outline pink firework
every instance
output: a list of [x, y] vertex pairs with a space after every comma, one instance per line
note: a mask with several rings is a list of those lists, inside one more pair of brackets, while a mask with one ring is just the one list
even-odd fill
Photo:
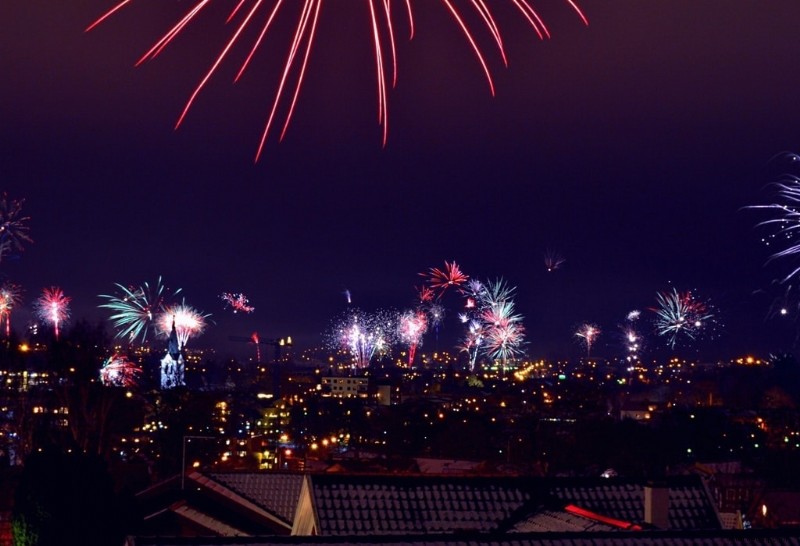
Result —
[[158, 316], [157, 325], [158, 329], [161, 335], [166, 337], [170, 335], [174, 323], [178, 341], [181, 347], [185, 346], [189, 338], [195, 336], [199, 335], [205, 330], [206, 324], [205, 319], [210, 315], [204, 314], [185, 304], [166, 307], [162, 313]]
[[420, 287], [422, 288], [417, 288], [419, 302], [423, 304], [427, 303], [432, 302], [435, 296], [435, 292], [432, 289], [425, 286]]
[[515, 313], [514, 305], [513, 301], [504, 300], [494, 303], [490, 306], [484, 308], [480, 314], [481, 319], [488, 327], [503, 328], [512, 323], [518, 323], [522, 321], [522, 316]]
[[471, 312], [473, 311], [477, 311], [481, 302], [486, 302], [488, 294], [486, 287], [483, 282], [473, 278], [466, 282], [460, 289], [461, 292], [465, 299], [464, 307]]
[[445, 266], [443, 269], [431, 268], [428, 273], [421, 273], [420, 275], [427, 277], [430, 288], [439, 293], [440, 298], [449, 287], [455, 287], [457, 288], [466, 283], [469, 277], [463, 273], [456, 262], [449, 262], [445, 261]]
[[427, 330], [428, 324], [426, 314], [422, 311], [418, 310], [416, 311], [409, 311], [401, 315], [398, 324], [398, 333], [401, 341], [408, 345], [409, 349], [409, 358], [408, 365], [412, 368], [415, 355], [416, 349], [420, 344], [423, 336]]
[[588, 357], [590, 355], [592, 347], [602, 331], [597, 326], [593, 324], [586, 323], [581, 325], [575, 333], [576, 336], [581, 339], [582, 343], [585, 345]]
[[[499, 299], [483, 309], [479, 316], [483, 323], [483, 329], [482, 333], [484, 341], [483, 349], [490, 358], [501, 360], [505, 369], [508, 360], [523, 353], [524, 338], [525, 330], [522, 324], [523, 317], [515, 312], [514, 302], [509, 299]], [[506, 291], [506, 295], [511, 293]]]
[[373, 357], [386, 351], [397, 341], [398, 321], [397, 313], [393, 311], [380, 310], [369, 313], [350, 307], [341, 317], [336, 320], [326, 336], [332, 348], [343, 348], [350, 352], [353, 358], [353, 368], [358, 369], [368, 368]]
[[6, 281], [0, 288], [0, 325], [4, 319], [5, 323], [6, 337], [10, 337], [10, 317], [13, 310], [21, 301], [22, 289], [17, 285]]
[[135, 387], [142, 370], [123, 355], [115, 354], [107, 359], [100, 371], [100, 378], [103, 385], [108, 386]]
[[484, 325], [478, 320], [470, 320], [466, 317], [469, 322], [468, 328], [465, 336], [458, 347], [460, 351], [467, 353], [469, 360], [469, 367], [470, 371], [474, 371], [478, 354], [482, 347], [484, 340]]
[[546, 268], [549, 273], [558, 269], [564, 264], [566, 260], [558, 252], [551, 250], [546, 250], [544, 257], [544, 263]]
[[59, 325], [64, 323], [70, 317], [69, 306], [71, 298], [65, 296], [61, 288], [56, 287], [44, 288], [42, 295], [41, 295], [34, 305], [36, 314], [43, 321], [52, 323], [54, 329], [56, 340], [59, 336]]
[[715, 322], [715, 315], [711, 304], [699, 299], [690, 291], [680, 292], [674, 288], [672, 290], [658, 293], [657, 297], [658, 307], [650, 309], [657, 314], [655, 325], [657, 334], [668, 339], [669, 345], [674, 348], [679, 339], [683, 337], [693, 340], [697, 339], [700, 334], [713, 326]]
[[249, 304], [248, 298], [243, 293], [229, 293], [225, 292], [220, 296], [226, 304], [226, 306], [232, 309], [234, 313], [242, 312], [248, 314], [253, 312], [255, 308]]
[[[265, 37], [279, 17], [288, 11], [297, 17], [293, 27], [293, 35], [256, 155], [258, 161], [271, 130], [280, 117], [279, 110], [284, 111], [280, 140], [284, 137], [292, 117], [303, 82], [317, 31], [323, 0], [304, 0], [300, 2], [285, 2], [281, 0], [238, 0], [225, 22], [238, 21], [230, 37], [189, 98], [175, 126], [180, 126], [195, 100], [243, 35], [251, 34], [251, 26], [259, 36], [252, 42], [234, 80], [239, 80], [250, 64]], [[395, 12], [399, 10], [407, 20], [411, 38], [414, 33], [414, 20], [411, 0], [396, 3], [404, 6], [393, 11], [390, 0], [367, 0], [366, 4], [369, 12], [369, 26], [377, 78], [378, 123], [382, 126], [384, 146], [388, 136], [388, 88], [396, 84], [398, 72], [397, 67]], [[493, 79], [484, 53], [478, 44], [473, 29], [466, 23], [469, 16], [480, 20], [499, 51], [503, 63], [508, 65], [499, 25], [487, 0], [471, 0], [472, 10], [456, 7], [454, 0], [440, 0], [439, 4], [448, 11], [475, 55], [487, 80], [491, 96], [495, 93]], [[156, 57], [206, 8], [212, 4], [212, 0], [192, 0], [189, 9], [138, 61], [137, 65]], [[550, 32], [528, 0], [511, 0], [509, 3], [542, 39], [550, 37]], [[121, 0], [86, 29], [91, 30], [132, 1]], [[565, 0], [586, 25], [587, 19], [573, 0]]]
[[508, 359], [524, 353], [522, 346], [524, 339], [524, 326], [519, 322], [506, 321], [501, 324], [488, 328], [486, 332], [485, 343], [485, 349], [491, 357], [502, 361], [504, 368]]

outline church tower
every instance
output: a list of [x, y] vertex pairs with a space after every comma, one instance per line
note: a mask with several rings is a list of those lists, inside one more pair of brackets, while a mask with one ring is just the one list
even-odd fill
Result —
[[184, 376], [185, 363], [183, 353], [183, 348], [179, 345], [175, 322], [175, 318], [173, 316], [172, 327], [168, 340], [166, 355], [161, 359], [161, 389], [166, 390], [185, 385]]

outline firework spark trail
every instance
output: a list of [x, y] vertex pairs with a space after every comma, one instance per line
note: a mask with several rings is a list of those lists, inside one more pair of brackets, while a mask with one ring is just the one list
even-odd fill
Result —
[[521, 323], [522, 316], [514, 312], [514, 302], [509, 300], [499, 300], [493, 302], [482, 312], [481, 317], [484, 323], [485, 335], [485, 345], [484, 349], [490, 358], [502, 360], [504, 369], [509, 358], [522, 354], [522, 347], [524, 339], [524, 328]]
[[242, 312], [248, 314], [253, 312], [255, 308], [249, 304], [248, 298], [242, 293], [231, 293], [225, 292], [221, 294], [220, 298], [225, 302], [226, 306], [232, 309], [234, 313]]
[[59, 339], [59, 326], [65, 322], [70, 317], [69, 305], [71, 298], [65, 296], [61, 288], [56, 287], [44, 288], [42, 295], [35, 302], [34, 307], [36, 315], [42, 320], [46, 322], [50, 322], [53, 326], [56, 339]]
[[441, 269], [431, 267], [428, 273], [420, 273], [420, 275], [428, 279], [428, 284], [431, 290], [438, 291], [438, 296], [440, 299], [449, 287], [453, 287], [458, 288], [468, 281], [469, 277], [463, 273], [456, 261], [450, 262], [445, 261], [445, 267]]
[[398, 324], [398, 333], [400, 340], [408, 346], [409, 355], [408, 366], [412, 368], [417, 347], [421, 345], [422, 341], [422, 337], [427, 330], [428, 323], [425, 312], [419, 311], [407, 311], [400, 316]]
[[502, 279], [483, 283], [473, 280], [467, 283], [461, 292], [467, 297], [467, 318], [471, 318], [468, 323], [468, 331], [462, 343], [462, 350], [468, 353], [470, 360], [470, 368], [474, 370], [476, 360], [480, 350], [491, 359], [502, 361], [503, 370], [506, 368], [508, 360], [522, 354], [525, 341], [525, 330], [522, 324], [523, 317], [515, 312], [513, 297], [517, 288], [510, 286]]
[[458, 24], [461, 28], [467, 40], [475, 53], [487, 79], [489, 85], [491, 96], [495, 97], [495, 89], [493, 80], [490, 71], [482, 53], [475, 40], [470, 32], [469, 28], [464, 21], [458, 11], [453, 5], [450, 0], [442, 0], [447, 7]]
[[[283, 104], [286, 112], [279, 140], [283, 139], [293, 116], [312, 50], [323, 0], [303, 0], [287, 56], [283, 62], [282, 73], [258, 147], [255, 160], [260, 158], [271, 129]], [[398, 69], [394, 20], [390, 0], [367, 0], [371, 40], [375, 59], [378, 111], [378, 122], [382, 129], [382, 143], [386, 144], [388, 137], [388, 86], [396, 86]], [[191, 94], [176, 124], [176, 128], [181, 125], [195, 100], [240, 39], [245, 30], [259, 23], [253, 23], [256, 14], [264, 5], [270, 12], [235, 79], [237, 82], [251, 62], [260, 45], [284, 6], [283, 0], [273, 0], [271, 10], [266, 0], [239, 0], [227, 18], [226, 23], [231, 21], [247, 3], [249, 10]], [[499, 25], [486, 0], [470, 0], [471, 10], [457, 7], [452, 0], [440, 0], [439, 4], [448, 12], [472, 50], [486, 78], [491, 95], [495, 96], [495, 87], [490, 68], [473, 30], [466, 21], [467, 12], [474, 11], [498, 48], [503, 64], [507, 66], [508, 62]], [[157, 57], [197, 16], [203, 9], [211, 4], [211, 0], [196, 0], [188, 12], [174, 25], [142, 56], [137, 65]], [[542, 19], [527, 0], [510, 0], [510, 4], [517, 10], [541, 39], [550, 38], [550, 33]], [[86, 28], [87, 32], [92, 30], [129, 4], [132, 0], [121, 0]], [[404, 1], [410, 32], [409, 39], [413, 38], [415, 31], [412, 3], [408, 0]], [[574, 0], [564, 0], [574, 10], [584, 24], [588, 25], [588, 20]], [[293, 85], [293, 91], [286, 90]]]
[[116, 330], [115, 337], [120, 338], [126, 338], [131, 342], [141, 335], [141, 342], [146, 341], [147, 333], [153, 324], [157, 314], [162, 312], [168, 300], [181, 292], [180, 288], [173, 292], [164, 286], [160, 276], [152, 287], [146, 282], [138, 287], [127, 287], [118, 283], [114, 284], [120, 291], [114, 295], [99, 295], [108, 302], [98, 306], [102, 308], [110, 309], [113, 313], [109, 319]]
[[522, 316], [515, 314], [515, 305], [512, 299], [517, 287], [509, 287], [502, 278], [497, 280], [485, 283], [482, 290], [479, 295], [478, 303], [479, 315], [482, 321], [489, 327], [496, 326], [494, 327], [504, 326], [508, 324], [521, 322]]
[[15, 307], [21, 303], [22, 291], [21, 287], [11, 282], [5, 282], [0, 288], [0, 324], [4, 319], [5, 321], [6, 338], [10, 337], [10, 320], [11, 314]]
[[630, 364], [639, 360], [639, 354], [643, 346], [643, 337], [638, 331], [634, 324], [639, 320], [641, 313], [639, 310], [632, 310], [626, 314], [625, 319], [626, 323], [620, 326], [621, 334], [626, 353], [625, 360]]
[[641, 311], [634, 309], [627, 313], [626, 318], [627, 321], [630, 322], [636, 321], [640, 318], [641, 314]]
[[[384, 67], [383, 53], [381, 43], [379, 25], [377, 18], [374, 2], [370, 0], [369, 5], [375, 56], [377, 79], [378, 105], [378, 123], [383, 126], [383, 144], [387, 143], [388, 135], [388, 101], [386, 89], [386, 79]], [[395, 55], [394, 36], [391, 25], [389, 25], [390, 33], [391, 47], [393, 55], [393, 59], [396, 59]], [[385, 7], [387, 11], [387, 19], [391, 20], [388, 14], [389, 7], [387, 3]], [[395, 63], [393, 72], [396, 83], [396, 61]]]
[[575, 333], [575, 334], [582, 342], [585, 345], [587, 353], [587, 358], [591, 353], [591, 349], [602, 331], [595, 324], [586, 323], [581, 325]]
[[470, 371], [474, 371], [478, 355], [483, 347], [484, 333], [484, 328], [482, 324], [479, 320], [470, 320], [466, 335], [458, 349], [468, 354], [469, 364]]
[[501, 278], [494, 281], [490, 281], [484, 284], [478, 296], [482, 307], [491, 307], [499, 304], [510, 303], [513, 305], [512, 301], [517, 287], [512, 287], [508, 286], [504, 279]]
[[445, 308], [440, 304], [436, 302], [431, 302], [423, 307], [429, 323], [434, 330], [438, 342], [439, 331], [446, 314]]
[[205, 319], [209, 317], [209, 314], [204, 314], [185, 304], [184, 302], [178, 305], [166, 306], [157, 319], [157, 327], [160, 333], [164, 337], [169, 337], [174, 323], [179, 345], [181, 348], [185, 347], [189, 338], [199, 335], [205, 330], [207, 324]]
[[657, 307], [650, 309], [656, 313], [656, 331], [658, 335], [667, 338], [670, 347], [674, 348], [679, 338], [683, 336], [695, 341], [708, 323], [714, 319], [714, 315], [709, 304], [695, 298], [691, 291], [681, 292], [674, 288], [669, 292], [661, 292], [657, 294]]
[[761, 228], [767, 228], [770, 232], [762, 237], [762, 241], [767, 247], [779, 249], [772, 253], [767, 260], [767, 264], [772, 262], [787, 263], [792, 260], [788, 274], [773, 280], [764, 292], [774, 296], [767, 313], [768, 317], [792, 315], [797, 320], [800, 299], [798, 297], [798, 275], [800, 267], [795, 267], [800, 250], [800, 183], [800, 177], [792, 173], [797, 171], [800, 166], [800, 155], [792, 153], [783, 153], [774, 158], [789, 165], [781, 165], [785, 172], [770, 187], [774, 188], [773, 197], [774, 201], [770, 204], [745, 207], [745, 209], [759, 210], [768, 213], [770, 217], [755, 226]]
[[[746, 207], [747, 209], [762, 210], [769, 212], [773, 217], [757, 224], [757, 227], [776, 228], [774, 232], [761, 239], [768, 247], [774, 242], [785, 246], [768, 257], [768, 262], [778, 259], [790, 257], [797, 257], [800, 253], [800, 177], [787, 173], [780, 177], [778, 181], [772, 184], [775, 189], [775, 202], [765, 205], [757, 205]], [[783, 154], [783, 158], [794, 164], [795, 169], [800, 163], [800, 155], [794, 154]], [[800, 274], [800, 266], [793, 268], [780, 282], [786, 282]]]
[[100, 371], [100, 377], [101, 381], [104, 386], [108, 386], [135, 387], [142, 372], [142, 369], [134, 364], [123, 355], [115, 354], [106, 360]]
[[[251, 50], [234, 79], [234, 82], [238, 82], [246, 70], [270, 27], [281, 6], [282, 0], [278, 0], [272, 10], [269, 17], [264, 25], [260, 34], [256, 41], [255, 41]], [[242, 0], [237, 8], [243, 4], [244, 0]]]
[[503, 327], [509, 324], [521, 322], [522, 317], [514, 313], [514, 303], [510, 301], [500, 301], [492, 303], [490, 306], [484, 308], [481, 312], [480, 317], [485, 324], [490, 327]]
[[487, 289], [480, 280], [473, 278], [464, 283], [460, 290], [465, 297], [464, 310], [459, 316], [460, 321], [466, 325], [466, 330], [458, 349], [467, 354], [470, 371], [474, 371], [478, 356], [484, 348], [484, 326], [481, 320], [482, 307], [486, 300]]
[[[767, 288], [761, 289], [755, 292], [769, 296], [772, 300], [769, 306], [765, 318], [786, 317], [790, 317], [796, 321], [800, 316], [800, 288], [794, 280], [790, 281], [783, 281], [779, 279], [774, 279]], [[800, 339], [800, 331], [798, 331], [798, 339]]]
[[546, 250], [544, 257], [544, 263], [548, 273], [559, 269], [564, 264], [566, 260], [557, 252], [552, 250]]
[[486, 286], [480, 281], [476, 279], [469, 279], [461, 288], [462, 294], [466, 297], [465, 306], [468, 310], [474, 308], [478, 305], [478, 302], [483, 300], [486, 296]]
[[[137, 67], [145, 62], [158, 56], [166, 47], [201, 10], [204, 7], [208, 4], [210, 0], [202, 0], [193, 8], [169, 31], [160, 39], [133, 65]], [[195, 94], [189, 100], [189, 105], [193, 101]], [[205, 83], [204, 81], [201, 86]]]
[[108, 18], [121, 9], [127, 4], [133, 0], [123, 0], [118, 4], [116, 5], [91, 24], [85, 29], [85, 32], [89, 32], [97, 26], [104, 22]]
[[[303, 38], [308, 22], [308, 16], [301, 17], [301, 22], [298, 26], [294, 43], [282, 77], [280, 86], [274, 102], [273, 107], [260, 141], [256, 154], [255, 161], [258, 161], [265, 145], [268, 134], [276, 113], [279, 101], [282, 95], [284, 86], [295, 57], [297, 48]], [[306, 38], [308, 42], [304, 59], [301, 68], [292, 102], [280, 138], [282, 140], [288, 127], [302, 82], [312, 45], [321, 3], [317, 0], [311, 34]], [[310, 5], [314, 3], [313, 0], [306, 0], [306, 5], [307, 13], [310, 13]]]
[[418, 293], [418, 297], [419, 303], [424, 304], [432, 302], [435, 296], [435, 292], [431, 289], [424, 286], [416, 289]]
[[641, 347], [642, 339], [638, 332], [631, 326], [627, 325], [622, 327], [622, 335], [624, 340], [626, 352], [626, 361], [630, 363], [638, 361]]
[[259, 363], [261, 362], [260, 339], [258, 332], [253, 332], [251, 335], [251, 341], [255, 344], [256, 350], [256, 362]]
[[353, 359], [353, 366], [355, 370], [367, 368], [375, 355], [389, 350], [396, 340], [398, 318], [393, 311], [377, 311], [373, 313], [367, 313], [355, 308], [350, 308], [343, 316], [336, 320], [330, 330], [328, 337], [333, 348], [343, 348], [350, 352]]
[[509, 321], [495, 326], [488, 329], [486, 336], [486, 349], [488, 354], [491, 358], [501, 360], [505, 369], [508, 360], [523, 353], [522, 344], [524, 337], [524, 327], [517, 321]]
[[19, 251], [23, 250], [23, 243], [32, 243], [33, 241], [29, 235], [29, 227], [26, 225], [30, 218], [21, 216], [22, 205], [24, 204], [24, 199], [20, 200], [9, 200], [8, 195], [4, 192], [0, 198], [0, 262], [2, 262], [3, 257], [14, 250]]

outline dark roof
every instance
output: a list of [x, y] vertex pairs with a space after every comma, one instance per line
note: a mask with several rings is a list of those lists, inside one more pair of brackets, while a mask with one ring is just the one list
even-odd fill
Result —
[[[142, 532], [149, 534], [169, 535], [182, 534], [261, 535], [271, 533], [290, 534], [303, 480], [303, 475], [244, 473], [234, 474], [189, 472], [182, 479], [179, 475], [154, 485], [137, 494], [138, 506], [144, 517]], [[202, 530], [189, 532], [184, 529], [188, 523], [191, 528]]]
[[[545, 533], [579, 531], [626, 533], [644, 526], [644, 483], [618, 478], [602, 479], [507, 477], [314, 474], [307, 477], [318, 526], [316, 532], [323, 536], [390, 536], [472, 532], [522, 534], [533, 531]], [[292, 528], [305, 476], [301, 474], [275, 473], [219, 473], [203, 474], [194, 472], [185, 476], [191, 487], [193, 506], [227, 524], [251, 534], [266, 534], [252, 525], [266, 525], [272, 532], [286, 533]], [[704, 484], [697, 475], [667, 478], [663, 485], [670, 490], [669, 520], [671, 530], [721, 529], [720, 522]], [[168, 493], [150, 513], [174, 502]], [[153, 488], [142, 495], [154, 494]]]
[[543, 509], [514, 524], [509, 532], [513, 533], [548, 532], [614, 531], [618, 529], [611, 525], [592, 519], [573, 514], [566, 511], [552, 510]]
[[244, 531], [191, 506], [185, 502], [180, 502], [170, 507], [170, 511], [176, 515], [188, 521], [195, 526], [208, 530], [206, 534], [210, 534], [227, 537], [236, 536], [250, 536], [250, 534]]
[[[531, 518], [545, 507], [559, 511], [567, 505], [573, 505], [606, 517], [635, 524], [642, 524], [644, 515], [644, 486], [641, 482], [619, 479], [550, 479], [513, 477], [383, 476], [343, 475], [311, 475], [311, 482], [320, 535], [339, 535], [431, 533], [468, 531], [506, 531]], [[670, 491], [669, 521], [671, 529], [721, 529], [711, 497], [698, 476], [681, 476], [668, 479], [665, 483]]]
[[563, 533], [487, 534], [465, 533], [442, 535], [430, 535], [335, 537], [248, 537], [205, 539], [201, 538], [187, 539], [174, 539], [137, 537], [136, 546], [321, 546], [328, 544], [378, 544], [385, 546], [605, 546], [800, 546], [800, 534], [783, 530], [749, 530], [745, 531], [696, 531], [664, 532], [658, 531], [598, 533]]
[[526, 505], [535, 499], [534, 492], [522, 482], [514, 479], [393, 477], [389, 476], [345, 476], [333, 474], [311, 476], [313, 499], [318, 519], [320, 535], [362, 535], [436, 533], [459, 531], [493, 531]]
[[[644, 495], [643, 484], [629, 481], [609, 479], [599, 479], [587, 483], [573, 482], [554, 483], [548, 491], [551, 495], [565, 501], [603, 515], [626, 521], [641, 522], [643, 517]], [[710, 495], [701, 479], [694, 476], [670, 477], [664, 484], [669, 488], [669, 521], [670, 529], [715, 529], [721, 527]]]
[[278, 516], [290, 525], [293, 523], [304, 476], [300, 474], [266, 473], [211, 473], [207, 476], [264, 509]]

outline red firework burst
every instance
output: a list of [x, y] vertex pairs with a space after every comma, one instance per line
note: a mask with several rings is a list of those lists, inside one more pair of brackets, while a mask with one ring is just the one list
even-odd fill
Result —
[[[182, 123], [195, 100], [248, 28], [254, 27], [258, 34], [235, 77], [236, 82], [250, 65], [265, 36], [284, 12], [294, 10], [296, 21], [290, 47], [284, 61], [282, 72], [255, 158], [257, 162], [273, 126], [278, 123], [279, 109], [284, 111], [280, 140], [284, 137], [294, 112], [316, 35], [323, 0], [304, 0], [300, 2], [286, 2], [282, 0], [239, 0], [227, 18], [226, 23], [238, 18], [238, 24], [211, 66], [204, 75], [190, 96], [176, 123], [176, 127]], [[391, 0], [368, 0], [371, 42], [374, 54], [377, 84], [378, 121], [382, 128], [384, 146], [388, 137], [388, 88], [397, 82], [397, 63], [395, 17], [397, 9], [393, 9]], [[495, 92], [493, 79], [485, 56], [468, 21], [470, 15], [481, 21], [499, 50], [503, 64], [508, 65], [499, 25], [487, 0], [470, 0], [471, 10], [457, 7], [453, 0], [440, 0], [439, 4], [448, 11], [474, 53], [484, 73], [492, 96]], [[137, 65], [156, 57], [191, 23], [211, 4], [213, 0], [193, 0], [190, 9], [138, 60]], [[550, 32], [529, 0], [508, 0], [510, 4], [531, 27], [540, 39], [550, 38]], [[122, 0], [86, 28], [88, 32], [129, 4], [132, 0]], [[414, 34], [414, 19], [411, 0], [405, 0], [400, 10], [408, 21], [411, 38]], [[564, 0], [587, 25], [588, 20], [573, 0]]]
[[431, 268], [428, 273], [421, 273], [420, 275], [427, 277], [431, 289], [439, 292], [440, 298], [449, 287], [458, 287], [464, 284], [470, 278], [463, 273], [456, 262], [449, 262], [445, 261], [445, 266], [443, 269]]
[[56, 339], [59, 337], [59, 327], [70, 317], [69, 306], [71, 298], [65, 296], [61, 288], [56, 287], [44, 288], [42, 295], [35, 303], [35, 310], [38, 317], [45, 322], [50, 322], [53, 326]]

